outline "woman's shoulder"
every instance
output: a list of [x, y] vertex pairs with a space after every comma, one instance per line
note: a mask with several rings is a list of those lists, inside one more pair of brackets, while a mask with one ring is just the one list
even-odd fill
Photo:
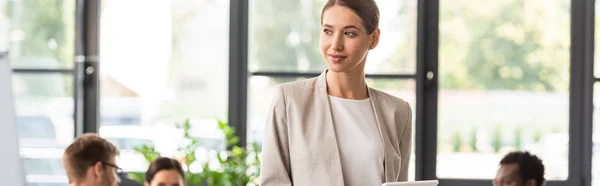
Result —
[[280, 84], [276, 86], [277, 89], [281, 89], [284, 93], [293, 93], [313, 90], [317, 85], [316, 86], [317, 81], [317, 78], [310, 78], [308, 79], [302, 80]]
[[409, 103], [403, 99], [387, 93], [377, 89], [373, 88], [369, 88], [374, 95], [379, 103], [384, 105], [384, 106], [402, 110], [406, 109], [410, 110], [411, 108]]

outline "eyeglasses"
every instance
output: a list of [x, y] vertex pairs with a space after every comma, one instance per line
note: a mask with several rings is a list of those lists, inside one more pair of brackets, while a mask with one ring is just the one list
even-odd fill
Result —
[[115, 172], [118, 174], [122, 174], [123, 172], [122, 168], [121, 168], [116, 165], [106, 162], [101, 162], [102, 164], [106, 166], [110, 166], [115, 168]]

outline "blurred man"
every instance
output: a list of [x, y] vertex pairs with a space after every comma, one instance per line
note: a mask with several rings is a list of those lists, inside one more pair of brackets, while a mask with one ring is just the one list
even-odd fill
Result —
[[112, 144], [106, 140], [94, 134], [85, 134], [76, 138], [74, 142], [66, 149], [62, 159], [63, 165], [65, 169], [71, 186], [116, 186], [121, 182], [117, 174], [123, 171], [115, 164], [116, 160], [116, 157], [119, 153], [118, 149]]
[[545, 184], [544, 173], [544, 166], [541, 161], [537, 156], [533, 155], [528, 152], [511, 152], [504, 157], [500, 162], [500, 167], [493, 182], [495, 186], [541, 186]]

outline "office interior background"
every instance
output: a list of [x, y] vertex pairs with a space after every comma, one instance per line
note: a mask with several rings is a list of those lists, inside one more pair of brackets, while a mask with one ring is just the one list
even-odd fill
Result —
[[[85, 132], [96, 132], [117, 145], [122, 151], [117, 163], [127, 172], [144, 172], [149, 164], [132, 148], [144, 144], [156, 147], [165, 156], [175, 156], [178, 138], [176, 124], [189, 119], [192, 125], [191, 134], [202, 142], [196, 157], [207, 161], [226, 145], [218, 127], [218, 119], [235, 127], [241, 147], [252, 142], [261, 143], [265, 121], [271, 100], [271, 88], [278, 84], [317, 76], [327, 67], [318, 49], [320, 12], [326, 0], [0, 0], [0, 51], [13, 67], [13, 88], [20, 138], [20, 151], [29, 184], [67, 185], [60, 159], [64, 149], [76, 136]], [[366, 71], [369, 85], [408, 101], [413, 108], [413, 150], [410, 166], [410, 180], [440, 179], [442, 186], [490, 185], [502, 156], [513, 150], [527, 150], [539, 156], [545, 165], [548, 185], [600, 185], [600, 111], [597, 107], [600, 96], [600, 65], [595, 64], [594, 35], [600, 31], [594, 28], [597, 4], [592, 0], [460, 0], [377, 0], [381, 14], [381, 42], [368, 56]]]

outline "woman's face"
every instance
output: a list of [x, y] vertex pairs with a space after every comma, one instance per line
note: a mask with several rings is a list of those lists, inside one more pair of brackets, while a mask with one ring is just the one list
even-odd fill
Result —
[[145, 186], [184, 186], [184, 180], [177, 170], [173, 169], [168, 169], [170, 170], [162, 170], [156, 173], [153, 178], [151, 182], [151, 183], [146, 182]]
[[364, 68], [364, 64], [368, 51], [376, 46], [379, 36], [379, 29], [377, 29], [370, 34], [368, 34], [366, 29], [363, 24], [363, 20], [349, 8], [342, 6], [335, 5], [323, 11], [322, 20], [322, 30], [320, 36], [320, 46], [321, 52], [328, 65], [329, 70], [336, 72], [346, 72], [358, 68]]

